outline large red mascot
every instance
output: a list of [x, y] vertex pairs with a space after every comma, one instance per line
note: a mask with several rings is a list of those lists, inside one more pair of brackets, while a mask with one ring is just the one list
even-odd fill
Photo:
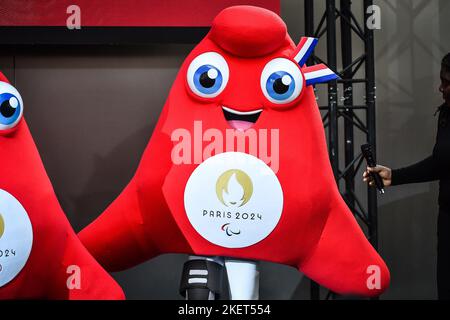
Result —
[[[389, 285], [389, 272], [384, 262], [369, 243], [341, 197], [336, 185], [329, 161], [323, 127], [312, 84], [338, 78], [325, 64], [307, 67], [306, 62], [318, 40], [304, 37], [296, 47], [287, 33], [285, 24], [275, 13], [248, 5], [227, 8], [217, 16], [208, 35], [189, 55], [183, 64], [172, 88], [152, 137], [133, 179], [122, 193], [99, 218], [80, 233], [81, 240], [102, 265], [111, 271], [124, 270], [163, 253], [186, 253], [206, 257], [220, 256], [239, 261], [268, 261], [293, 266], [315, 281], [337, 293], [373, 296], [381, 294]], [[192, 270], [192, 283], [201, 283], [208, 271]]]
[[23, 100], [18, 92], [0, 72], [0, 155], [2, 162], [0, 169], [0, 299], [124, 299], [123, 291], [111, 277], [93, 258], [79, 240], [61, 209], [53, 190], [23, 116]]

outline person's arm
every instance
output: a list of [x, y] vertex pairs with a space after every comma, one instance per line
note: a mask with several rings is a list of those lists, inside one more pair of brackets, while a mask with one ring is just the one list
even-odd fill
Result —
[[372, 168], [367, 168], [363, 175], [363, 181], [368, 183], [371, 186], [376, 186], [370, 174], [373, 173], [378, 173], [382, 179], [383, 183], [385, 187], [394, 186], [405, 184], [428, 182], [440, 179], [440, 171], [438, 167], [434, 156], [433, 155], [415, 164], [404, 168], [393, 170], [387, 167], [379, 165]]
[[392, 174], [391, 178], [392, 180], [391, 185], [393, 186], [405, 184], [416, 183], [430, 182], [431, 181], [439, 180], [439, 171], [435, 159], [432, 154], [431, 156], [417, 163], [407, 167], [398, 169], [392, 170]]

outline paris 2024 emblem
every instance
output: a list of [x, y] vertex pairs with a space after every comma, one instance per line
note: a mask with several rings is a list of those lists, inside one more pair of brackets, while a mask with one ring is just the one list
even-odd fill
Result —
[[274, 230], [280, 219], [283, 208], [283, 193], [278, 179], [272, 169], [259, 159], [251, 155], [237, 152], [230, 152], [217, 155], [208, 159], [198, 166], [189, 179], [185, 189], [184, 198], [185, 209], [189, 220], [196, 231], [205, 239], [217, 245], [228, 248], [244, 248], [255, 244], [263, 240]]
[[0, 189], [0, 288], [4, 286], [15, 278], [25, 266], [31, 252], [33, 240], [33, 232], [31, 223], [27, 213], [19, 201], [7, 191]]

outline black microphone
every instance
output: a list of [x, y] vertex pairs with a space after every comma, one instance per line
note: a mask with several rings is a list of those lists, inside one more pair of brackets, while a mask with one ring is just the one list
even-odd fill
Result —
[[[376, 167], [376, 163], [372, 149], [372, 147], [370, 144], [366, 144], [361, 146], [362, 153], [367, 162], [368, 167], [372, 168]], [[378, 173], [374, 172], [370, 172], [370, 175], [373, 179], [375, 183], [376, 187], [380, 193], [380, 194], [384, 194], [385, 193], [384, 184], [381, 177]]]

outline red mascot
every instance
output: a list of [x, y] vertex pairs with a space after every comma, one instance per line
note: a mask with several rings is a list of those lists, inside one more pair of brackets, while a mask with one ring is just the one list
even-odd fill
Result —
[[111, 277], [95, 260], [80, 242], [61, 209], [53, 190], [23, 116], [23, 102], [19, 93], [0, 72], [0, 155], [2, 162], [0, 169], [0, 299], [124, 299], [123, 291]]
[[[324, 65], [307, 67], [305, 63], [317, 43], [317, 38], [303, 38], [297, 47], [288, 35], [284, 22], [274, 13], [264, 9], [248, 6], [236, 6], [224, 10], [214, 20], [210, 32], [189, 55], [183, 64], [172, 88], [159, 120], [134, 177], [122, 193], [99, 218], [80, 233], [80, 240], [108, 271], [124, 270], [164, 253], [186, 253], [201, 257], [206, 264], [215, 263], [233, 271], [228, 274], [233, 298], [256, 298], [252, 293], [257, 275], [256, 261], [262, 260], [293, 266], [315, 281], [337, 293], [367, 296], [378, 296], [388, 287], [390, 275], [386, 265], [367, 240], [341, 197], [335, 182], [329, 161], [323, 127], [313, 88], [314, 84], [337, 79], [336, 75]], [[185, 289], [203, 286], [215, 295], [217, 287], [210, 275], [214, 267], [204, 269], [197, 263], [188, 271]], [[190, 258], [198, 262], [201, 258]]]

